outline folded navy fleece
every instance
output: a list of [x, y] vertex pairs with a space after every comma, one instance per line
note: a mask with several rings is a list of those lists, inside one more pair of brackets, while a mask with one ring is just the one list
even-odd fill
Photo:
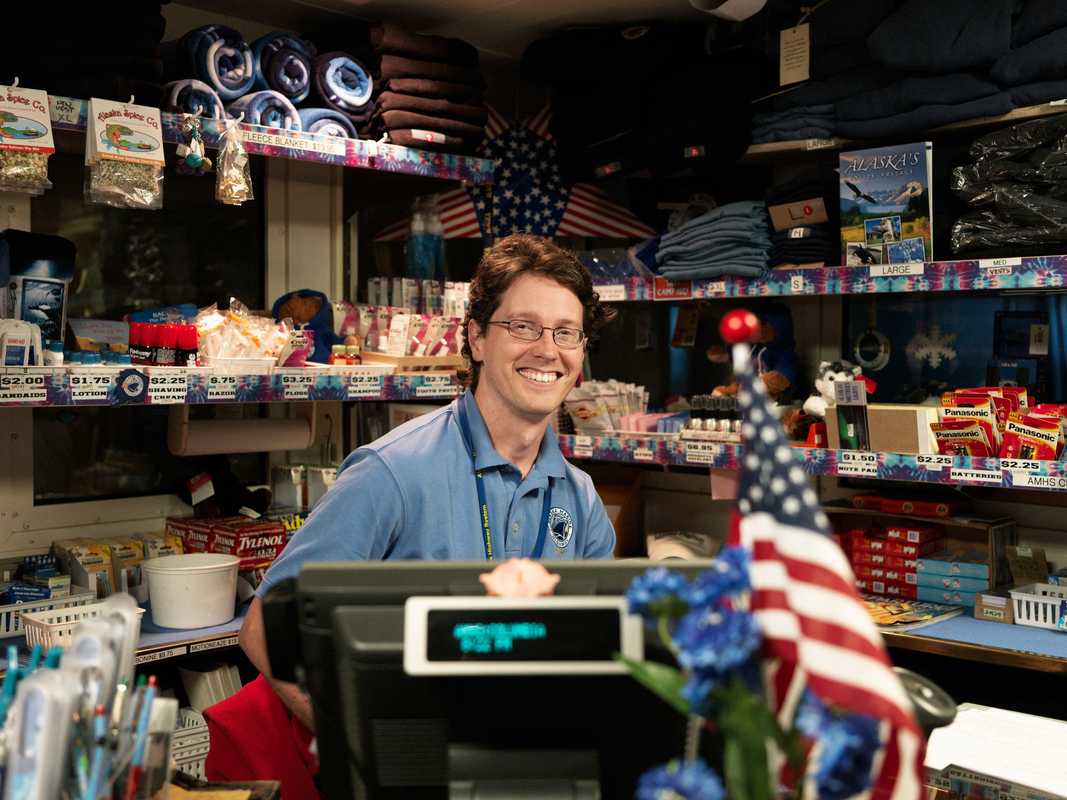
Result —
[[836, 105], [836, 115], [839, 120], [865, 120], [883, 118], [907, 112], [925, 105], [936, 104], [956, 104], [991, 96], [1000, 91], [998, 85], [973, 73], [954, 73], [942, 75], [905, 78], [886, 87], [874, 91], [861, 93], [839, 101]]
[[834, 104], [819, 105], [794, 108], [789, 110], [754, 114], [752, 120], [754, 126], [772, 125], [784, 121], [789, 122], [799, 119], [834, 117]]
[[868, 50], [878, 63], [894, 70], [933, 73], [949, 73], [990, 64], [1011, 48], [1013, 0], [937, 0], [906, 0], [867, 37]]
[[1038, 81], [1062, 79], [1067, 76], [1067, 28], [1061, 28], [1038, 38], [998, 59], [990, 71], [990, 76], [1004, 86], [1015, 86]]
[[1019, 47], [1045, 34], [1067, 26], [1067, 4], [1061, 0], [1021, 0], [1013, 22], [1012, 37], [1012, 47]]
[[992, 96], [957, 104], [945, 105], [926, 105], [904, 113], [877, 119], [838, 121], [836, 131], [839, 136], [853, 138], [866, 138], [887, 137], [922, 131], [963, 120], [987, 116], [998, 116], [1014, 109], [1009, 92], [1001, 92]]
[[832, 104], [844, 98], [863, 92], [875, 90], [889, 83], [891, 79], [884, 69], [878, 67], [860, 69], [824, 80], [807, 83], [794, 90], [778, 95], [772, 99], [772, 106], [777, 111], [784, 111], [800, 107]]
[[753, 131], [752, 138], [752, 144], [761, 144], [784, 141], [792, 141], [806, 139], [832, 139], [835, 135], [835, 130], [829, 127], [822, 127], [810, 126], [787, 131]]
[[1018, 107], [1044, 104], [1056, 100], [1067, 98], [1067, 79], [1030, 83], [1010, 88], [1006, 90], [1011, 97], [1013, 104]]

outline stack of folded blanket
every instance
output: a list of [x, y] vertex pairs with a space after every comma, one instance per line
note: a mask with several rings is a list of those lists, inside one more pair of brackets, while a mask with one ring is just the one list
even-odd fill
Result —
[[[1018, 107], [1040, 104], [1067, 97], [1067, 3], [1057, 0], [940, 0], [936, 4], [924, 0], [877, 0], [854, 10], [860, 18], [831, 9], [818, 9], [811, 20], [813, 35], [812, 80], [769, 101], [770, 108], [754, 116], [753, 139], [755, 143], [802, 138], [872, 138], [908, 135], [966, 119], [1000, 115]], [[838, 41], [842, 24], [852, 33], [847, 42]]]
[[488, 112], [483, 102], [485, 82], [480, 70], [477, 49], [462, 40], [414, 34], [392, 24], [382, 24], [371, 29], [371, 43], [380, 60], [380, 84], [375, 103], [374, 131], [388, 133], [389, 141], [401, 145], [470, 153], [482, 140]]
[[46, 4], [22, 4], [17, 9], [6, 6], [5, 25], [9, 32], [0, 51], [0, 74], [6, 84], [18, 75], [21, 86], [48, 91], [50, 95], [80, 98], [95, 97], [126, 102], [132, 94], [139, 104], [159, 106], [163, 64], [159, 46], [167, 23], [160, 11], [161, 2], [143, 1], [124, 5], [120, 14], [108, 14], [95, 4], [71, 3], [60, 8]]
[[837, 207], [829, 199], [834, 197], [837, 188], [836, 180], [831, 183], [826, 174], [811, 171], [771, 186], [765, 196], [767, 208], [821, 198], [829, 216], [827, 221], [816, 224], [799, 224], [773, 232], [768, 264], [772, 267], [781, 267], [801, 265], [822, 265], [838, 263], [839, 237], [837, 225], [834, 219]]
[[742, 201], [725, 205], [693, 219], [661, 237], [655, 258], [660, 274], [673, 280], [694, 279], [708, 279], [726, 275], [757, 277], [763, 274], [767, 266], [771, 241], [768, 226], [766, 207], [762, 201]]

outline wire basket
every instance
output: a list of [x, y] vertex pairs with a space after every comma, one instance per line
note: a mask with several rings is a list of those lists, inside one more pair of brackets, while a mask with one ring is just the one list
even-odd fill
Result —
[[93, 603], [97, 600], [95, 591], [77, 586], [71, 586], [69, 595], [65, 597], [55, 598], [12, 604], [0, 605], [0, 638], [7, 638], [22, 635], [22, 619], [25, 614], [67, 609]]
[[[38, 611], [22, 614], [22, 625], [28, 646], [39, 644], [45, 649], [55, 646], [65, 647], [70, 641], [74, 629], [78, 623], [98, 616], [108, 607], [101, 602], [72, 607]], [[138, 609], [139, 616], [143, 616], [144, 610]]]

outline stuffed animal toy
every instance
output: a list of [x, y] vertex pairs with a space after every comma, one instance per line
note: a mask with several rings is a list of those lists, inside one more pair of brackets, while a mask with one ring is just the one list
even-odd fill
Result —
[[815, 392], [803, 403], [803, 411], [812, 416], [824, 419], [828, 405], [833, 404], [835, 399], [833, 383], [837, 381], [850, 381], [855, 380], [862, 375], [862, 368], [847, 361], [836, 361], [832, 362], [822, 361], [819, 366], [817, 376], [814, 382]]
[[[755, 313], [761, 323], [760, 337], [752, 346], [752, 360], [770, 396], [778, 402], [788, 402], [797, 381], [799, 368], [795, 347], [792, 318], [788, 309], [782, 304], [773, 304]], [[726, 350], [721, 346], [711, 346], [705, 354], [712, 363], [727, 362]], [[730, 396], [736, 394], [737, 386], [735, 382], [714, 388], [713, 395]]]

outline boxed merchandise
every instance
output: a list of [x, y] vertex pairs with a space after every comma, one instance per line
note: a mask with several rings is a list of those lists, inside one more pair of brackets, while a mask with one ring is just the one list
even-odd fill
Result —
[[181, 535], [170, 532], [162, 533], [146, 533], [136, 534], [136, 538], [142, 542], [145, 560], [170, 555], [182, 554], [184, 550]]
[[936, 552], [942, 548], [941, 540], [935, 540], [914, 544], [893, 540], [878, 538], [867, 538], [854, 542], [854, 552], [860, 552], [883, 553], [888, 556], [895, 556], [903, 558], [914, 558]]
[[179, 537], [183, 543], [183, 552], [208, 552], [211, 543], [212, 533], [212, 520], [188, 517], [168, 518], [166, 522], [166, 533]]
[[976, 619], [1009, 624], [1014, 624], [1013, 604], [1010, 597], [1006, 593], [982, 591], [975, 594], [974, 615]]
[[918, 586], [917, 599], [932, 602], [974, 608], [976, 592], [972, 591], [948, 590]]
[[874, 594], [912, 599], [916, 599], [918, 595], [918, 587], [902, 582], [890, 581], [857, 579], [856, 587], [859, 591]]
[[871, 565], [861, 565], [854, 565], [854, 572], [857, 579], [870, 580], [879, 580], [897, 583], [904, 583], [914, 585], [918, 585], [917, 573], [913, 570], [903, 570]]
[[853, 556], [852, 561], [854, 568], [863, 565], [877, 566], [889, 569], [916, 572], [918, 559], [887, 555], [883, 552], [858, 551]]
[[[930, 426], [938, 420], [937, 409], [931, 406], [900, 404], [867, 404], [868, 423], [869, 450], [915, 454], [930, 454], [939, 452]], [[838, 406], [829, 406], [826, 411], [828, 448], [841, 449], [840, 433], [837, 416]]]
[[943, 537], [943, 532], [940, 528], [903, 522], [893, 524], [886, 527], [885, 531], [887, 539], [903, 541], [908, 543], [917, 544], [926, 542]]
[[1043, 460], [1056, 460], [1063, 448], [1063, 434], [1060, 419], [1030, 414], [1011, 413], [1006, 421], [1002, 445], [999, 454], [1001, 458]]
[[988, 582], [990, 575], [990, 566], [983, 552], [977, 549], [959, 549], [938, 553], [918, 559], [917, 571], [944, 576], [957, 576], [984, 580]]
[[45, 577], [39, 576], [29, 580], [31, 584], [48, 590], [47, 597], [54, 598], [61, 598], [70, 596], [71, 579], [69, 575], [57, 575]]
[[918, 586], [939, 589], [947, 589], [973, 592], [989, 590], [988, 580], [977, 578], [967, 578], [955, 576], [947, 576], [924, 572], [916, 574]]
[[117, 585], [110, 549], [102, 543], [89, 539], [71, 539], [53, 543], [53, 551], [63, 571], [70, 575], [72, 584], [85, 587], [95, 592], [98, 599], [104, 599], [112, 593]]
[[287, 538], [285, 527], [280, 521], [243, 519], [239, 520], [221, 521], [214, 525], [210, 552], [236, 555], [241, 559], [240, 569], [245, 570], [270, 565], [286, 546]]
[[101, 544], [108, 549], [112, 563], [113, 573], [115, 577], [115, 590], [131, 594], [141, 600], [146, 600], [147, 584], [142, 580], [141, 563], [144, 558], [143, 541], [134, 537], [116, 537], [101, 540]]

